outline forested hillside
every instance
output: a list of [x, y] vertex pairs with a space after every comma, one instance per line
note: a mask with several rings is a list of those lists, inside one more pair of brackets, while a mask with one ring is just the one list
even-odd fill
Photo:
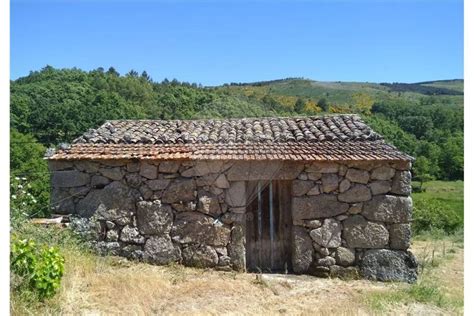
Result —
[[414, 171], [416, 177], [425, 180], [432, 179], [463, 179], [463, 95], [462, 80], [438, 81], [413, 84], [393, 84], [321, 82], [295, 78], [248, 84], [233, 84], [216, 87], [208, 87], [171, 80], [155, 82], [144, 72], [140, 74], [133, 70], [123, 76], [112, 68], [105, 70], [101, 68], [88, 72], [77, 69], [55, 69], [49, 66], [11, 82], [11, 172], [13, 177], [26, 178], [31, 187], [30, 191], [37, 199], [37, 215], [48, 215], [49, 177], [43, 155], [46, 148], [64, 142], [69, 142], [88, 129], [96, 127], [108, 119], [174, 119], [264, 116], [312, 115], [326, 113], [359, 113], [376, 130], [384, 135], [388, 141], [417, 158]]

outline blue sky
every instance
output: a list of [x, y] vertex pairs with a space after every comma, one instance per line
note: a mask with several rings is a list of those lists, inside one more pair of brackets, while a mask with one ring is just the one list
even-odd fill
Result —
[[15, 79], [28, 74], [30, 70], [38, 70], [48, 64], [58, 68], [73, 67], [89, 70], [102, 66], [106, 69], [112, 65], [122, 74], [132, 69], [140, 72], [146, 70], [156, 82], [166, 78], [211, 85], [216, 85], [228, 82], [248, 82], [289, 77], [301, 77], [329, 81], [410, 82], [440, 79], [463, 78], [463, 3], [459, 0], [369, 0], [351, 1], [347, 0], [295, 1], [241, 1], [233, 0], [179, 1], [45, 0], [11, 0], [11, 78]]

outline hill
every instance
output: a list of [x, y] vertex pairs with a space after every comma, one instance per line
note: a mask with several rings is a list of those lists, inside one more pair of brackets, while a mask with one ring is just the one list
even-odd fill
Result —
[[232, 83], [224, 85], [223, 89], [228, 91], [233, 94], [241, 94], [250, 97], [256, 98], [261, 100], [264, 96], [270, 96], [286, 104], [294, 103], [297, 98], [306, 98], [316, 103], [323, 98], [329, 103], [340, 104], [350, 104], [354, 101], [352, 97], [354, 93], [363, 93], [380, 102], [394, 99], [398, 99], [415, 102], [453, 104], [463, 106], [463, 80], [459, 79], [453, 80], [445, 80], [415, 83], [381, 83], [343, 82], [339, 81], [335, 82], [316, 81], [300, 78], [287, 78], [287, 79], [250, 83]]
[[18, 177], [25, 177], [31, 182], [32, 192], [38, 198], [37, 213], [48, 214], [49, 178], [43, 155], [47, 147], [71, 141], [86, 130], [97, 126], [110, 119], [181, 119], [233, 117], [315, 115], [321, 113], [359, 113], [375, 130], [384, 135], [387, 140], [416, 158], [414, 173], [416, 178], [454, 180], [463, 179], [463, 80], [451, 80], [403, 84], [387, 84], [348, 82], [326, 82], [295, 78], [245, 84], [229, 84], [217, 87], [205, 87], [192, 83], [180, 82], [176, 79], [154, 82], [145, 71], [141, 75], [133, 70], [122, 76], [112, 67], [107, 70], [100, 68], [88, 72], [77, 69], [55, 69], [48, 66], [38, 71], [33, 71], [28, 76], [11, 81], [11, 175]]

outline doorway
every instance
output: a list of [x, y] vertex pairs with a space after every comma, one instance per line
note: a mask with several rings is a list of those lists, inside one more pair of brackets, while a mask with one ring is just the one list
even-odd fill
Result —
[[291, 262], [291, 233], [292, 228], [291, 207], [291, 181], [284, 181], [280, 180], [266, 181], [249, 181], [247, 184], [247, 200], [246, 245], [246, 254], [247, 270], [251, 272], [282, 272], [284, 273], [292, 271]]

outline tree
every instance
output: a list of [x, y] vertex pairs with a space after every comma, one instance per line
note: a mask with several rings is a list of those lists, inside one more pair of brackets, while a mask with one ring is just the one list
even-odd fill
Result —
[[430, 163], [429, 159], [423, 156], [419, 156], [416, 160], [413, 167], [414, 175], [414, 179], [419, 181], [420, 185], [419, 190], [423, 192], [423, 184], [427, 181], [431, 180], [434, 178], [430, 173]]
[[13, 179], [18, 178], [18, 180], [24, 179], [30, 186], [29, 190], [35, 198], [35, 208], [30, 209], [28, 215], [39, 217], [49, 215], [49, 194], [50, 186], [49, 175], [46, 161], [43, 158], [46, 148], [37, 142], [33, 136], [20, 133], [15, 129], [11, 129], [10, 134], [10, 172]]
[[107, 72], [107, 74], [112, 76], [119, 77], [120, 75], [115, 69], [114, 67], [110, 67]]
[[300, 96], [296, 101], [294, 106], [294, 110], [298, 113], [302, 113], [303, 112], [305, 107], [305, 103], [303, 99]]
[[143, 71], [141, 75], [141, 78], [145, 80], [146, 81], [151, 82], [152, 80], [150, 76], [148, 75], [146, 71]]
[[128, 77], [132, 77], [134, 78], [138, 77], [138, 72], [132, 69], [133, 70], [130, 70], [127, 74]]
[[374, 105], [374, 101], [372, 97], [366, 93], [360, 92], [359, 92], [352, 95], [353, 102], [354, 108], [357, 112], [360, 112], [364, 114], [370, 114], [371, 112], [372, 106]]
[[327, 112], [329, 109], [329, 105], [326, 98], [323, 98], [319, 99], [317, 103], [318, 107], [319, 107], [325, 112]]

